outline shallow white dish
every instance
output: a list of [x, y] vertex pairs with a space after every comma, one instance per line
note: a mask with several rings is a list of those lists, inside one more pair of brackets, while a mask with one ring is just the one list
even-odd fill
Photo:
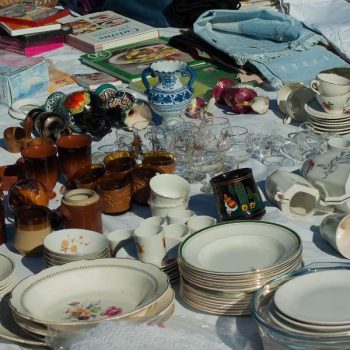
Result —
[[161, 297], [168, 287], [168, 277], [156, 266], [129, 259], [100, 259], [92, 261], [79, 261], [49, 268], [20, 282], [13, 290], [11, 295], [10, 304], [20, 316], [44, 324], [61, 326], [98, 323], [103, 320], [126, 317], [147, 308]]
[[215, 225], [198, 232], [184, 241], [180, 247], [181, 258], [188, 264], [196, 268], [217, 273], [231, 273], [235, 274], [240, 273], [254, 272], [275, 267], [294, 256], [300, 247], [300, 239], [296, 233], [285, 227], [278, 225], [260, 221], [242, 221], [227, 224]]
[[346, 270], [333, 270], [331, 271], [321, 271], [301, 276], [296, 277], [287, 282], [277, 289], [274, 296], [274, 302], [276, 307], [281, 313], [286, 315], [290, 318], [306, 323], [318, 325], [343, 325], [350, 324], [350, 305], [349, 301], [350, 289], [350, 271]]
[[96, 254], [103, 251], [109, 246], [109, 242], [105, 235], [101, 234], [97, 232], [83, 229], [64, 229], [55, 231], [46, 236], [43, 243], [45, 248], [54, 255], [75, 256], [92, 254]]

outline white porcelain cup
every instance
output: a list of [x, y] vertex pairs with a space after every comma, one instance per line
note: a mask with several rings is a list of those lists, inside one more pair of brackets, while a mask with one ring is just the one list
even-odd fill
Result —
[[168, 224], [175, 224], [177, 223], [186, 224], [189, 219], [196, 214], [191, 210], [189, 209], [184, 209], [180, 208], [182, 209], [173, 209], [169, 210], [167, 217], [167, 220]]
[[325, 240], [345, 258], [350, 259], [350, 214], [345, 214], [341, 215], [337, 214], [330, 214], [325, 217], [320, 226], [320, 231], [321, 237]]
[[343, 137], [330, 137], [327, 142], [328, 149], [333, 150], [350, 150], [350, 140]]
[[265, 187], [267, 198], [285, 214], [293, 216], [308, 216], [314, 214], [317, 209], [320, 195], [318, 190], [309, 183], [306, 179], [299, 175], [290, 172], [279, 170], [275, 170], [266, 177]]
[[177, 206], [182, 204], [188, 201], [190, 190], [190, 186], [187, 180], [177, 175], [173, 174], [159, 174], [151, 178], [149, 185], [150, 185], [150, 200], [154, 205], [159, 206]]
[[142, 221], [138, 226], [146, 225], [151, 224], [158, 225], [164, 227], [167, 225], [167, 221], [165, 217], [161, 216], [154, 216], [147, 218]]
[[342, 115], [340, 114], [348, 113], [350, 110], [350, 92], [347, 93], [342, 95], [333, 96], [317, 95], [316, 94], [316, 98], [318, 102], [322, 108], [326, 113], [333, 114]]
[[106, 236], [109, 241], [110, 250], [113, 257], [116, 253], [117, 253], [117, 251], [129, 242], [132, 238], [133, 234], [133, 230], [129, 229], [117, 229], [106, 234]]
[[158, 266], [162, 266], [162, 261], [165, 256], [166, 252], [165, 247], [165, 240], [163, 227], [159, 225], [151, 224], [145, 224], [137, 227], [134, 232], [134, 236], [137, 247], [138, 256], [140, 261], [153, 264]]
[[164, 228], [165, 244], [167, 253], [172, 250], [177, 249], [179, 245], [190, 233], [190, 230], [188, 226], [184, 224], [178, 223], [173, 223], [175, 224], [171, 224]]
[[187, 225], [192, 233], [205, 228], [216, 224], [217, 222], [218, 221], [214, 218], [210, 216], [204, 215], [195, 215], [197, 216], [193, 216], [187, 221]]
[[330, 96], [328, 97], [343, 95], [350, 92], [350, 78], [346, 77], [335, 71], [333, 73], [331, 69], [326, 72], [321, 72], [316, 75], [316, 79], [312, 80], [310, 84], [310, 89], [317, 95]]
[[160, 216], [166, 218], [167, 218], [168, 213], [172, 210], [182, 209], [186, 209], [188, 205], [188, 197], [187, 200], [177, 205], [173, 206], [169, 206], [155, 205], [151, 200], [147, 203], [149, 203], [152, 215], [153, 216]]

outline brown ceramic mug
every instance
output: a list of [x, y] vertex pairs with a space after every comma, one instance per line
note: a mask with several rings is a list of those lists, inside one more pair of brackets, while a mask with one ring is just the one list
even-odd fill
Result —
[[129, 210], [131, 206], [131, 191], [130, 176], [125, 176], [124, 178], [120, 179], [119, 175], [110, 174], [106, 174], [97, 180], [97, 192], [101, 195], [102, 201], [102, 209], [103, 213], [110, 214], [121, 214]]
[[150, 179], [158, 173], [163, 173], [163, 171], [156, 167], [150, 165], [146, 165], [142, 164], [142, 165], [137, 166], [132, 170], [131, 175], [132, 183], [131, 181], [132, 193], [132, 200], [137, 203], [143, 205], [148, 205], [150, 194], [150, 190], [149, 183]]
[[95, 231], [101, 233], [103, 232], [102, 225], [102, 210], [101, 199], [98, 193], [90, 189], [75, 189], [67, 192], [61, 199], [61, 206], [57, 209], [62, 215], [65, 228], [80, 228]]
[[54, 198], [56, 194], [53, 190], [56, 184], [58, 177], [58, 163], [56, 154], [57, 150], [55, 146], [51, 144], [43, 144], [39, 145], [35, 145], [24, 148], [21, 152], [22, 157], [24, 161], [24, 167], [26, 172], [27, 178], [33, 178], [40, 181], [47, 189], [49, 193], [50, 198]]
[[30, 205], [28, 206], [24, 206], [18, 207], [14, 210], [15, 230], [13, 241], [14, 248], [22, 255], [42, 255], [43, 240], [48, 234], [52, 232], [51, 221], [51, 211], [46, 207], [35, 205]]
[[95, 189], [97, 180], [99, 178], [105, 174], [105, 168], [103, 164], [95, 163], [97, 164], [93, 164], [84, 166], [78, 170], [75, 174], [73, 178], [73, 182], [77, 189], [78, 188], [82, 188]]
[[9, 127], [4, 130], [3, 136], [6, 150], [9, 152], [14, 153], [19, 153], [21, 150], [23, 146], [23, 142], [25, 139], [25, 131], [23, 128], [19, 127]]
[[104, 158], [104, 162], [106, 169], [108, 173], [113, 175], [122, 179], [135, 167], [136, 163], [133, 152], [125, 151], [116, 151], [110, 154], [109, 154]]
[[175, 167], [175, 159], [173, 154], [169, 152], [165, 151], [149, 151], [151, 152], [146, 152], [144, 155], [143, 164], [148, 165], [154, 166], [156, 167], [164, 173], [166, 173], [170, 174], [174, 173]]
[[90, 165], [92, 160], [91, 149], [92, 137], [86, 134], [70, 134], [72, 135], [61, 136], [56, 142], [58, 149], [58, 155], [60, 168], [62, 173], [67, 180], [72, 179], [76, 172], [81, 168], [86, 165]]

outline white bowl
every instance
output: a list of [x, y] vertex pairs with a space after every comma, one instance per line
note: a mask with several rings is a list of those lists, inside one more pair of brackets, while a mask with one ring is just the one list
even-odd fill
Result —
[[160, 206], [174, 206], [179, 205], [185, 202], [190, 192], [190, 186], [188, 182], [183, 178], [177, 175], [173, 174], [160, 174], [151, 178], [150, 183], [150, 199], [155, 205]]
[[45, 248], [53, 255], [76, 256], [92, 255], [97, 254], [109, 247], [109, 242], [106, 236], [97, 232], [83, 229], [62, 229], [64, 230], [54, 231], [45, 238], [43, 243]]
[[158, 216], [166, 218], [168, 215], [172, 210], [183, 209], [187, 209], [189, 198], [187, 197], [186, 201], [184, 201], [180, 204], [173, 206], [161, 206], [154, 204], [150, 199], [149, 203], [151, 210], [152, 216]]

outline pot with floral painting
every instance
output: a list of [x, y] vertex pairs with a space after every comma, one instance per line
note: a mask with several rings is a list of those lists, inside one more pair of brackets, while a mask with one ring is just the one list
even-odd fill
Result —
[[[164, 60], [152, 63], [150, 67], [146, 68], [142, 73], [142, 79], [143, 83], [146, 88], [145, 92], [148, 98], [148, 101], [153, 111], [157, 114], [164, 118], [175, 117], [180, 115], [185, 111], [188, 106], [192, 96], [193, 90], [192, 86], [195, 79], [195, 72], [192, 68], [187, 66], [185, 62], [177, 61], [168, 61]], [[155, 85], [151, 86], [149, 80], [149, 76], [158, 78], [158, 81]], [[187, 84], [183, 84], [180, 77], [190, 76]]]
[[213, 189], [217, 207], [221, 221], [258, 218], [265, 214], [265, 206], [262, 199], [250, 168], [243, 168], [227, 172], [226, 172], [214, 177], [210, 181]]

